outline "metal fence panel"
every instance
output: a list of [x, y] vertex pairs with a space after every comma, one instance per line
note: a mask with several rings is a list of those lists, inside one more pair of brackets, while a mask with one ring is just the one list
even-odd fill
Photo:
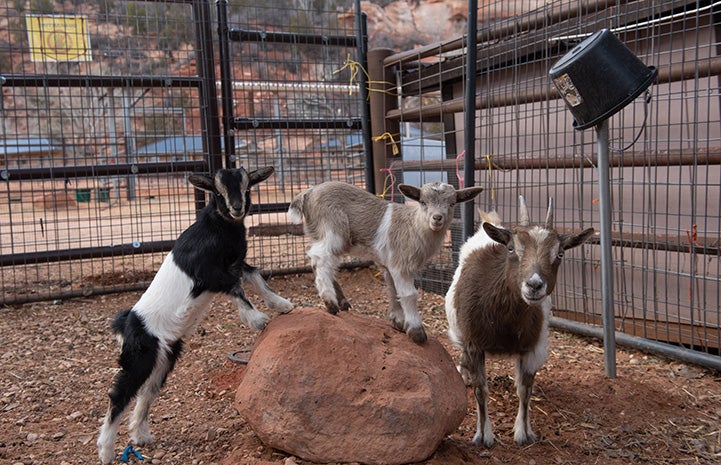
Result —
[[[366, 163], [363, 114], [366, 103], [358, 74], [363, 62], [361, 49], [350, 2], [338, 2], [345, 8], [335, 9], [331, 2], [325, 7], [294, 8], [283, 2], [252, 2], [239, 7], [230, 2], [226, 10], [222, 0], [219, 4], [220, 29], [228, 32], [221, 36], [221, 73], [223, 77], [224, 126], [232, 128], [233, 139], [246, 141], [253, 149], [245, 154], [235, 154], [230, 163], [254, 166], [273, 165], [278, 169], [272, 182], [261, 186], [258, 203], [270, 206], [265, 213], [253, 217], [249, 233], [252, 237], [254, 264], [274, 273], [298, 269], [309, 270], [305, 253], [305, 240], [299, 225], [289, 225], [285, 213], [293, 196], [309, 186], [330, 180], [343, 181], [366, 187]], [[285, 14], [277, 14], [280, 7]], [[338, 11], [349, 11], [341, 16]]]
[[[352, 2], [329, 2], [326, 6], [301, 3], [294, 10], [285, 2], [230, 2], [228, 10], [232, 28], [257, 33], [257, 37], [244, 37], [223, 58], [230, 71], [231, 106], [223, 107], [217, 3], [205, 0], [127, 1], [92, 0], [87, 2], [7, 2], [0, 7], [0, 84], [2, 88], [0, 138], [0, 234], [1, 304], [94, 294], [146, 287], [175, 238], [194, 221], [196, 209], [204, 205], [204, 194], [193, 191], [186, 178], [188, 171], [211, 171], [223, 166], [276, 166], [277, 174], [253, 192], [256, 211], [247, 221], [252, 239], [248, 258], [264, 269], [282, 272], [306, 267], [303, 239], [286, 225], [284, 210], [291, 196], [307, 185], [335, 178], [363, 184], [365, 164], [360, 116], [363, 102], [352, 67], [359, 60]], [[318, 123], [331, 117], [342, 123], [336, 127]], [[335, 39], [349, 37], [351, 43], [336, 43]]]
[[210, 149], [207, 105], [201, 105], [203, 91], [215, 83], [200, 71], [203, 60], [213, 55], [199, 35], [206, 29], [208, 9], [198, 8], [200, 2], [109, 2], [101, 0], [79, 4], [75, 2], [62, 4], [10, 2], [1, 7], [5, 28], [0, 37], [0, 59], [3, 63], [0, 140], [3, 179], [0, 206], [0, 253], [2, 257], [2, 302], [23, 301], [137, 287], [151, 278], [162, 257], [157, 252], [164, 251], [194, 217], [195, 204], [183, 172], [207, 169]]
[[[574, 131], [572, 115], [554, 90], [548, 70], [575, 45], [599, 29], [608, 28], [646, 64], [658, 67], [659, 75], [648, 102], [641, 96], [610, 120], [612, 219], [615, 315], [618, 329], [626, 334], [680, 345], [716, 355], [721, 345], [719, 280], [721, 128], [719, 93], [721, 19], [717, 4], [681, 1], [581, 2], [497, 2], [484, 3], [479, 8], [475, 181], [487, 189], [477, 203], [482, 210], [496, 209], [506, 222], [517, 222], [519, 193], [526, 196], [533, 220], [542, 220], [549, 196], [554, 198], [556, 226], [565, 230], [599, 226], [596, 138], [594, 131]], [[415, 131], [427, 150], [403, 147], [401, 158], [389, 157], [386, 164], [406, 178], [411, 173], [441, 173], [454, 183], [462, 182], [464, 147], [464, 41], [459, 39], [386, 58], [385, 65], [396, 69], [402, 104], [386, 109], [386, 118], [406, 131]], [[557, 315], [598, 326], [601, 313], [600, 259], [597, 241], [569, 253], [560, 274], [554, 300]], [[439, 255], [424, 274], [421, 285], [443, 293], [451, 278], [461, 240], [459, 227], [447, 244], [446, 253]], [[442, 151], [430, 150], [434, 139], [445, 142]], [[598, 69], [598, 79], [604, 79], [604, 69]]]

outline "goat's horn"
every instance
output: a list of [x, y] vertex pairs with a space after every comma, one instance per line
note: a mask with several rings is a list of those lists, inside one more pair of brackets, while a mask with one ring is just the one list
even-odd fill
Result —
[[547, 214], [545, 222], [545, 228], [548, 229], [553, 229], [553, 219], [554, 221], [553, 212], [553, 198], [549, 196], [549, 202]]
[[520, 209], [520, 225], [523, 226], [529, 226], [530, 222], [526, 203], [524, 198], [523, 195], [519, 195]]

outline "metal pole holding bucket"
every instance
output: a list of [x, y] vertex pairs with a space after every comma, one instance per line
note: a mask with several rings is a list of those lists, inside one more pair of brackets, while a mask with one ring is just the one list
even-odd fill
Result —
[[616, 351], [614, 301], [613, 272], [611, 238], [612, 211], [610, 191], [610, 176], [608, 146], [609, 148], [608, 120], [604, 119], [596, 126], [598, 155], [597, 160], [597, 167], [599, 184], [600, 236], [601, 258], [602, 315], [605, 371], [607, 377], [616, 378], [616, 362], [615, 357]]
[[653, 66], [647, 67], [622, 43], [606, 28], [595, 33], [573, 48], [550, 69], [549, 74], [554, 84], [574, 117], [574, 129], [581, 130], [595, 126], [597, 134], [601, 252], [602, 294], [602, 313], [604, 344], [605, 372], [607, 377], [616, 378], [614, 293], [613, 286], [613, 262], [611, 242], [612, 209], [610, 192], [608, 119], [626, 106], [647, 89], [657, 76], [657, 71]]

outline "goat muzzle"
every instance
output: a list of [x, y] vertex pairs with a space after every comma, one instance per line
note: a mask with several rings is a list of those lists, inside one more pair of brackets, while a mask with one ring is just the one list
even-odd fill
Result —
[[246, 215], [244, 210], [237, 210], [232, 207], [228, 209], [228, 214], [231, 220], [236, 221], [243, 220]]
[[521, 290], [521, 294], [525, 302], [530, 305], [536, 305], [542, 302], [547, 296], [547, 287], [546, 282], [537, 275], [535, 275], [522, 283]]
[[429, 222], [429, 226], [432, 231], [437, 232], [443, 229], [445, 225], [445, 223], [442, 216], [441, 215], [440, 219], [435, 216], [434, 215]]

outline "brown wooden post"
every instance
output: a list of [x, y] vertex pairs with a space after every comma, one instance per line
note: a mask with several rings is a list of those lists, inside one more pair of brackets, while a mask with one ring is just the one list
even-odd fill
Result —
[[378, 171], [385, 168], [389, 165], [389, 161], [393, 156], [391, 143], [389, 139], [383, 139], [376, 141], [375, 138], [387, 132], [393, 135], [395, 141], [400, 144], [399, 123], [398, 119], [386, 120], [385, 115], [390, 110], [398, 108], [394, 73], [392, 67], [385, 69], [383, 63], [384, 59], [394, 53], [391, 49], [380, 48], [369, 51], [367, 57], [368, 62], [370, 114], [371, 122], [371, 136], [373, 140], [372, 149], [374, 165], [376, 171], [375, 180], [375, 194], [383, 193], [384, 184], [387, 174]]
[[[454, 159], [459, 155], [456, 137], [455, 113], [447, 112], [442, 112], [441, 116], [442, 120], [445, 146], [447, 159]], [[443, 102], [452, 100], [454, 96], [454, 91], [453, 86], [448, 85], [442, 87], [441, 92]], [[458, 188], [460, 187], [455, 170], [447, 167], [446, 172], [448, 176], [448, 182]], [[460, 219], [460, 209], [456, 209], [456, 214]]]

